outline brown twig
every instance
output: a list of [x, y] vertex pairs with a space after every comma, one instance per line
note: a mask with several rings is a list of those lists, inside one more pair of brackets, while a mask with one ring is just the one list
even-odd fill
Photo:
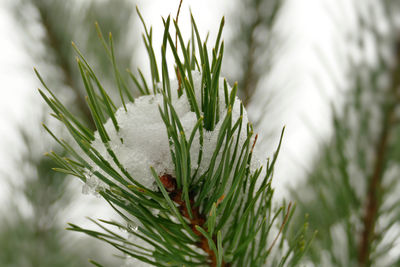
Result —
[[376, 149], [376, 158], [374, 166], [373, 174], [368, 188], [367, 199], [367, 203], [365, 207], [365, 215], [363, 221], [364, 227], [361, 236], [359, 248], [358, 260], [360, 266], [368, 266], [370, 255], [370, 246], [372, 242], [374, 237], [374, 233], [375, 223], [379, 207], [379, 202], [381, 190], [381, 183], [384, 170], [386, 153], [389, 136], [391, 129], [391, 119], [394, 114], [393, 110], [387, 115]]
[[396, 121], [395, 111], [396, 105], [396, 97], [398, 94], [398, 88], [400, 84], [400, 49], [397, 47], [397, 66], [393, 71], [391, 76], [392, 78], [391, 87], [388, 93], [388, 98], [389, 104], [384, 112], [382, 130], [379, 137], [375, 152], [375, 160], [373, 172], [368, 186], [367, 197], [363, 222], [363, 228], [361, 235], [358, 251], [358, 263], [360, 267], [370, 266], [370, 247], [375, 237], [375, 224], [377, 217], [380, 204], [380, 198], [382, 189], [381, 185], [385, 167], [389, 139], [393, 131], [393, 127]]
[[256, 134], [255, 137], [251, 150], [251, 154], [253, 151], [258, 138], [258, 134]]
[[[186, 218], [189, 222], [190, 227], [194, 233], [198, 236], [200, 240], [197, 244], [197, 246], [207, 253], [209, 261], [211, 267], [217, 267], [217, 260], [216, 256], [214, 252], [210, 247], [207, 238], [202, 235], [195, 227], [198, 226], [205, 228], [206, 219], [204, 215], [200, 213], [199, 207], [194, 207], [194, 195], [189, 193], [189, 198], [191, 210], [192, 218], [189, 214], [186, 203], [182, 195], [182, 190], [177, 188], [175, 178], [168, 174], [165, 174], [160, 177], [160, 180], [166, 189], [169, 193], [171, 198], [178, 206], [178, 208], [182, 216]], [[222, 263], [222, 267], [228, 267], [229, 265], [223, 262]], [[213, 237], [214, 243], [216, 240], [215, 235]]]

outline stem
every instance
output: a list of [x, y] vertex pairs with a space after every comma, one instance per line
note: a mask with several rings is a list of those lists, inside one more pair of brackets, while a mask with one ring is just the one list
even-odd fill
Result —
[[387, 149], [387, 145], [391, 129], [391, 125], [390, 121], [393, 116], [393, 110], [391, 110], [390, 114], [387, 114], [379, 141], [376, 150], [376, 161], [375, 161], [373, 174], [369, 186], [367, 196], [367, 203], [365, 209], [365, 216], [363, 220], [364, 229], [363, 230], [359, 247], [359, 266], [369, 266], [370, 254], [370, 245], [374, 238], [374, 231], [376, 218], [380, 203], [381, 188], [381, 184], [384, 171], [385, 163], [385, 158]]
[[[186, 218], [189, 222], [190, 227], [200, 240], [197, 244], [197, 246], [207, 253], [209, 261], [210, 267], [217, 267], [217, 260], [216, 256], [214, 252], [210, 247], [207, 238], [203, 235], [196, 229], [196, 225], [205, 228], [206, 218], [200, 211], [199, 208], [194, 206], [195, 202], [194, 199], [195, 197], [193, 193], [189, 194], [189, 198], [191, 210], [192, 218], [189, 216], [189, 212], [185, 201], [183, 198], [182, 190], [177, 188], [176, 183], [176, 179], [170, 175], [164, 174], [160, 179], [165, 188], [170, 192], [171, 199], [178, 205], [179, 210], [182, 216]], [[230, 265], [222, 261], [222, 267], [229, 267]], [[216, 244], [216, 236], [214, 235], [211, 237]]]
[[358, 258], [358, 263], [360, 267], [370, 266], [370, 253], [371, 255], [370, 247], [375, 238], [375, 224], [378, 214], [382, 190], [381, 186], [386, 163], [386, 156], [389, 148], [388, 143], [392, 134], [396, 119], [395, 116], [396, 101], [398, 93], [398, 88], [400, 84], [400, 49], [397, 49], [397, 64], [391, 75], [392, 77], [391, 87], [388, 93], [388, 100], [390, 101], [384, 113], [383, 120], [382, 130], [376, 147], [375, 154], [376, 155], [373, 172], [368, 188], [367, 199], [363, 221], [363, 231], [362, 231], [359, 245]]

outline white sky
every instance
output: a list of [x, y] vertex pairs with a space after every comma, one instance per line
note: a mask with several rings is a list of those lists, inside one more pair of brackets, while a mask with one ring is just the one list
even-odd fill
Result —
[[[284, 93], [288, 97], [282, 103], [284, 111], [279, 114], [280, 126], [287, 125], [286, 133], [275, 176], [275, 182], [279, 192], [283, 193], [286, 182], [292, 183], [301, 177], [307, 167], [320, 139], [329, 133], [330, 125], [330, 109], [328, 102], [335, 94], [320, 58], [317, 49], [321, 51], [326, 56], [337, 76], [341, 79], [343, 72], [338, 70], [335, 55], [332, 51], [335, 45], [345, 45], [337, 39], [337, 30], [332, 24], [330, 12], [341, 20], [343, 16], [332, 7], [347, 1], [323, 0], [290, 0], [284, 11], [285, 18], [281, 23], [282, 31], [290, 37], [291, 43], [285, 50], [287, 54], [286, 59], [279, 63], [275, 71], [281, 73], [279, 77], [290, 84]], [[20, 144], [16, 135], [15, 122], [28, 124], [32, 115], [39, 105], [32, 67], [34, 64], [26, 54], [19, 36], [21, 32], [16, 26], [11, 14], [6, 11], [5, 6], [6, 1], [1, 1], [0, 6], [0, 34], [1, 38], [0, 49], [0, 170], [8, 170], [13, 155], [17, 155]], [[195, 1], [184, 1], [179, 20], [184, 33], [189, 31], [189, 27], [185, 27], [185, 23], [189, 22], [188, 6], [190, 5], [195, 17], [202, 32], [210, 31], [211, 36], [216, 33], [222, 15], [226, 15], [227, 24], [229, 24], [230, 0], [215, 1], [211, 0]], [[154, 26], [154, 36], [161, 36], [162, 26], [160, 16], [166, 16], [171, 13], [175, 16], [178, 1], [168, 0], [139, 0], [138, 5], [148, 23]], [[351, 23], [351, 15], [347, 20], [341, 21], [345, 27]], [[0, 199], [5, 196], [4, 191], [0, 189]], [[317, 132], [311, 132], [310, 127], [315, 128]], [[322, 77], [320, 82], [315, 77]]]

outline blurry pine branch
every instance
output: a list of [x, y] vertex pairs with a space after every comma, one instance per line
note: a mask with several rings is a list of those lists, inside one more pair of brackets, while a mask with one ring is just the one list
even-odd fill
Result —
[[[107, 31], [113, 31], [114, 37], [118, 42], [118, 52], [116, 56], [121, 64], [126, 67], [131, 66], [131, 62], [134, 55], [134, 43], [129, 37], [129, 29], [135, 21], [131, 20], [132, 4], [127, 1], [89, 1], [82, 3], [71, 1], [23, 0], [12, 2], [10, 7], [13, 11], [16, 19], [26, 31], [27, 37], [26, 47], [36, 64], [49, 70], [47, 78], [52, 85], [59, 91], [63, 99], [68, 102], [73, 112], [81, 114], [81, 118], [89, 123], [90, 127], [94, 127], [89, 109], [86, 104], [84, 90], [80, 80], [80, 74], [75, 67], [76, 63], [70, 41], [75, 40], [86, 50], [89, 58], [96, 63], [96, 70], [103, 74], [112, 72], [109, 60], [104, 54], [102, 45], [98, 41], [98, 36], [93, 26], [95, 21], [100, 22]], [[59, 218], [63, 212], [73, 201], [73, 194], [68, 190], [69, 180], [66, 174], [56, 173], [50, 169], [60, 166], [42, 156], [44, 151], [52, 148], [38, 147], [37, 142], [50, 143], [47, 137], [42, 136], [43, 132], [39, 133], [34, 129], [30, 129], [26, 126], [20, 128], [21, 138], [24, 143], [25, 150], [21, 159], [16, 159], [16, 166], [24, 166], [24, 172], [10, 176], [10, 183], [13, 188], [12, 193], [13, 197], [9, 202], [10, 207], [5, 212], [15, 211], [12, 216], [1, 214], [0, 233], [0, 266], [85, 266], [89, 264], [87, 257], [99, 254], [92, 242], [90, 246], [94, 249], [79, 250], [82, 246], [70, 244], [79, 242], [64, 230], [65, 226], [59, 223]], [[103, 75], [110, 80], [103, 80], [108, 85], [112, 85], [114, 80], [112, 76]], [[21, 206], [29, 211], [21, 212]], [[85, 240], [80, 240], [79, 244], [86, 244]], [[19, 181], [16, 187], [14, 181]], [[65, 154], [64, 150], [58, 153]], [[35, 28], [31, 25], [40, 26]]]
[[235, 29], [231, 43], [232, 48], [230, 52], [232, 58], [234, 58], [236, 69], [231, 68], [227, 71], [235, 71], [230, 75], [238, 81], [239, 95], [246, 107], [251, 101], [256, 90], [261, 90], [268, 95], [267, 89], [262, 79], [266, 77], [270, 69], [273, 60], [274, 50], [278, 44], [277, 36], [274, 33], [274, 28], [279, 15], [280, 10], [284, 3], [284, 0], [246, 0], [244, 1], [237, 1], [234, 12], [238, 20], [231, 21], [231, 27]]
[[335, 108], [333, 123], [333, 137], [322, 146], [313, 168], [307, 176], [307, 180], [293, 191], [301, 214], [308, 213], [310, 228], [319, 231], [307, 256], [308, 264], [315, 266], [400, 266], [400, 257], [398, 241], [400, 237], [398, 230], [400, 219], [400, 179], [399, 157], [400, 145], [399, 109], [400, 83], [400, 38], [399, 29], [395, 19], [400, 14], [396, 1], [373, 1], [367, 5], [360, 5], [358, 11], [358, 30], [353, 44], [356, 52], [349, 56], [349, 71], [350, 87], [345, 93], [345, 102], [342, 109]]
[[287, 39], [280, 30], [278, 24], [282, 17], [282, 14], [287, 1], [283, 0], [246, 0], [242, 1], [235, 1], [234, 7], [231, 13], [233, 18], [228, 25], [232, 30], [232, 35], [227, 46], [227, 67], [222, 70], [226, 73], [230, 80], [238, 81], [238, 95], [242, 99], [245, 106], [249, 111], [249, 117], [257, 128], [263, 133], [258, 144], [269, 151], [273, 151], [274, 143], [279, 132], [276, 130], [283, 125], [278, 122], [280, 117], [275, 115], [280, 115], [285, 108], [284, 105], [278, 105], [279, 100], [284, 98], [281, 94], [282, 90], [275, 89], [280, 86], [287, 86], [287, 82], [282, 83], [273, 74], [280, 58], [284, 57], [283, 48], [287, 43]]
[[80, 251], [83, 247], [83, 243], [75, 239], [75, 244], [71, 244], [60, 223], [64, 211], [69, 208], [73, 194], [68, 187], [69, 182], [65, 174], [48, 171], [55, 166], [54, 162], [42, 156], [41, 149], [43, 145], [36, 142], [37, 134], [22, 128], [20, 132], [24, 148], [16, 164], [20, 168], [12, 174], [8, 174], [8, 178], [12, 187], [11, 193], [12, 197], [5, 203], [8, 208], [4, 209], [0, 216], [0, 265], [5, 267], [12, 266], [87, 266], [87, 259]]
[[40, 36], [39, 42], [42, 47], [42, 51], [35, 49], [33, 44], [26, 48], [30, 51], [34, 51], [33, 56], [36, 61], [46, 65], [50, 69], [48, 75], [51, 83], [61, 83], [64, 93], [74, 105], [73, 109], [77, 112], [82, 113], [85, 119], [89, 120], [93, 127], [89, 110], [86, 104], [84, 89], [81, 84], [79, 71], [75, 68], [76, 62], [71, 44], [72, 40], [87, 52], [89, 59], [96, 63], [96, 70], [109, 80], [104, 81], [108, 87], [113, 84], [114, 78], [103, 74], [113, 73], [109, 60], [104, 54], [102, 44], [98, 42], [98, 34], [93, 26], [95, 22], [101, 23], [105, 32], [112, 32], [117, 43], [116, 51], [116, 57], [121, 66], [130, 67], [134, 54], [134, 42], [129, 33], [134, 23], [131, 17], [133, 10], [133, 3], [124, 0], [110, 1], [88, 1], [84, 2], [76, 1], [19, 0], [15, 3], [13, 7], [17, 19], [24, 26], [37, 23], [43, 32], [41, 36], [36, 31], [28, 32], [28, 38], [35, 40]]

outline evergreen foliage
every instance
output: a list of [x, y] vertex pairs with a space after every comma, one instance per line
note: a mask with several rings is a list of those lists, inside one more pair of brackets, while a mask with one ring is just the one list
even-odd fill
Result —
[[[40, 94], [53, 111], [53, 116], [63, 124], [79, 147], [59, 137], [45, 126], [47, 130], [68, 153], [67, 157], [53, 153], [48, 155], [61, 166], [58, 171], [74, 175], [86, 183], [89, 172], [106, 185], [96, 191], [107, 201], [121, 217], [123, 222], [102, 220], [93, 222], [102, 228], [103, 232], [85, 229], [71, 223], [69, 229], [85, 233], [110, 244], [126, 255], [155, 266], [260, 266], [264, 264], [271, 266], [291, 266], [297, 263], [307, 247], [303, 234], [306, 228], [302, 226], [292, 239], [285, 239], [294, 210], [290, 204], [277, 209], [273, 208], [271, 180], [280, 145], [277, 151], [264, 170], [260, 167], [254, 170], [250, 169], [256, 138], [252, 125], [243, 123], [243, 116], [235, 120], [231, 119], [238, 85], [229, 90], [226, 81], [223, 82], [224, 94], [220, 94], [220, 73], [224, 49], [222, 37], [223, 19], [211, 54], [207, 42], [202, 41], [192, 17], [193, 39], [185, 43], [176, 22], [168, 18], [164, 22], [165, 29], [161, 49], [161, 67], [157, 64], [156, 51], [152, 45], [152, 28], [148, 29], [139, 13], [145, 29], [144, 40], [149, 58], [151, 81], [147, 82], [140, 70], [138, 78], [131, 73], [132, 82], [136, 85], [138, 92], [133, 92], [116, 64], [114, 42], [111, 33], [107, 42], [97, 27], [101, 41], [111, 62], [122, 106], [117, 112], [126, 112], [129, 102], [135, 102], [134, 95], [162, 95], [163, 102], [159, 109], [169, 139], [170, 153], [175, 169], [175, 178], [169, 174], [160, 176], [150, 165], [157, 187], [156, 191], [145, 187], [134, 178], [121, 163], [118, 155], [110, 144], [110, 135], [104, 124], [108, 119], [117, 133], [122, 129], [115, 114], [117, 108], [108, 92], [97, 77], [94, 70], [76, 46], [74, 47], [79, 57], [77, 64], [88, 96], [87, 101], [97, 132], [93, 132], [80, 118], [74, 116], [48, 87], [41, 76], [36, 72], [47, 92], [40, 90]], [[199, 136], [199, 166], [202, 156], [203, 137], [206, 131], [213, 131], [218, 122], [222, 122], [218, 134], [218, 141], [210, 164], [205, 173], [190, 172], [192, 163], [190, 150], [195, 136]], [[172, 101], [173, 90], [170, 80], [171, 71], [167, 61], [168, 50], [174, 58], [176, 78], [179, 82], [178, 95], [188, 101], [197, 121], [190, 135], [186, 135]], [[201, 100], [197, 99], [192, 74], [193, 69], [201, 72]], [[92, 143], [96, 136], [102, 140], [105, 151], [112, 160], [108, 162]], [[175, 27], [177, 42], [169, 33], [170, 27]], [[239, 136], [244, 131], [244, 145], [239, 145]], [[219, 117], [220, 109], [227, 109], [226, 117]], [[219, 105], [219, 99], [224, 99], [224, 106]], [[241, 103], [240, 115], [245, 111]], [[135, 241], [126, 236], [126, 231]], [[101, 265], [93, 261], [96, 266]]]
[[[70, 192], [68, 174], [55, 172], [51, 169], [59, 167], [55, 162], [43, 157], [44, 150], [50, 150], [49, 146], [39, 146], [37, 140], [47, 144], [55, 144], [34, 127], [23, 126], [19, 130], [24, 147], [21, 158], [15, 159], [16, 166], [21, 166], [20, 171], [9, 177], [12, 197], [6, 206], [10, 205], [0, 217], [0, 266], [88, 266], [87, 255], [97, 255], [102, 258], [98, 251], [98, 247], [92, 241], [83, 253], [83, 246], [89, 243], [84, 238], [79, 241], [63, 229], [66, 227], [60, 222], [60, 216], [65, 216], [64, 212], [74, 201], [74, 194]], [[88, 53], [89, 58], [96, 63], [96, 69], [103, 74], [111, 71], [108, 59], [104, 54], [95, 29], [91, 26], [95, 20], [101, 22], [104, 27], [113, 32], [118, 44], [117, 59], [127, 65], [131, 63], [133, 43], [129, 38], [128, 29], [131, 24], [132, 5], [126, 1], [89, 1], [83, 4], [71, 1], [22, 0], [11, 2], [11, 9], [29, 37], [26, 48], [37, 64], [48, 70], [45, 76], [73, 111], [80, 114], [80, 118], [87, 122], [90, 128], [94, 128], [89, 111], [85, 103], [84, 91], [79, 72], [75, 67], [73, 49], [70, 45], [71, 40], [76, 40]], [[33, 25], [37, 25], [43, 30], [41, 36]], [[114, 79], [107, 80], [105, 75], [103, 81], [108, 84], [112, 84]], [[54, 148], [61, 155], [65, 155], [65, 151]], [[46, 53], [40, 53], [38, 47], [43, 48]], [[113, 259], [104, 261], [112, 265]], [[117, 11], [120, 16], [113, 16]]]
[[[231, 90], [226, 80], [220, 80], [224, 50], [222, 38], [223, 19], [214, 45], [202, 40], [192, 16], [192, 40], [185, 42], [176, 21], [168, 17], [164, 22], [165, 29], [161, 48], [153, 48], [153, 33], [138, 13], [145, 30], [143, 37], [149, 60], [150, 76], [138, 69], [138, 74], [120, 71], [119, 66], [132, 67], [132, 42], [129, 38], [132, 7], [127, 1], [91, 1], [86, 3], [39, 0], [20, 0], [15, 5], [15, 13], [26, 27], [31, 24], [26, 12], [35, 11], [37, 21], [43, 31], [40, 42], [46, 52], [35, 58], [46, 71], [43, 77], [35, 70], [45, 89], [39, 92], [52, 111], [52, 116], [63, 124], [69, 135], [43, 126], [59, 145], [55, 152], [48, 153], [49, 158], [41, 158], [34, 146], [33, 133], [21, 130], [26, 149], [22, 158], [24, 183], [12, 191], [25, 201], [32, 210], [32, 216], [26, 216], [17, 204], [11, 203], [16, 211], [12, 216], [1, 215], [0, 246], [0, 266], [84, 266], [83, 260], [90, 251], [79, 246], [70, 247], [65, 233], [60, 230], [58, 219], [62, 210], [68, 207], [72, 197], [66, 189], [71, 174], [89, 185], [93, 176], [102, 183], [95, 190], [120, 216], [120, 221], [90, 219], [100, 230], [86, 229], [74, 224], [69, 224], [69, 230], [81, 232], [109, 244], [121, 252], [127, 266], [297, 266], [400, 266], [399, 243], [399, 169], [400, 149], [398, 108], [400, 81], [400, 41], [398, 21], [399, 5], [396, 1], [372, 1], [360, 6], [357, 40], [353, 40], [357, 53], [348, 59], [351, 86], [345, 93], [343, 107], [333, 109], [333, 137], [323, 145], [306, 180], [291, 192], [298, 203], [297, 212], [291, 203], [275, 207], [271, 182], [282, 138], [276, 152], [264, 167], [254, 168], [256, 139], [252, 124], [247, 122], [245, 107], [256, 98], [255, 90], [266, 91], [263, 80], [273, 62], [276, 46], [274, 28], [285, 0], [247, 0], [238, 2], [238, 31], [232, 42], [232, 57], [241, 69], [230, 75], [238, 81]], [[122, 155], [116, 153], [108, 123], [118, 135], [124, 127], [118, 117], [118, 112], [126, 112], [139, 96], [161, 96], [162, 100], [159, 110], [168, 138], [174, 173], [160, 174], [150, 165], [156, 189], [145, 186], [121, 162]], [[198, 122], [188, 132], [174, 105], [173, 78], [177, 79], [179, 99], [186, 99]], [[204, 154], [203, 146], [206, 133], [218, 131], [218, 139], [206, 172], [199, 171]], [[193, 174], [192, 149], [199, 142], [197, 169]], [[196, 95], [195, 71], [201, 73], [201, 98]], [[106, 39], [97, 23], [96, 30], [87, 30], [97, 20], [105, 32], [113, 32]], [[236, 103], [236, 92], [243, 98], [243, 103]], [[168, 54], [174, 59], [174, 67], [167, 62]], [[309, 243], [317, 230], [319, 234], [309, 248]], [[233, 114], [235, 107], [241, 112], [237, 119]], [[94, 260], [90, 262], [96, 266], [103, 266]], [[36, 31], [30, 38], [37, 40]], [[101, 150], [95, 143], [100, 140]]]
[[[113, 72], [108, 58], [103, 52], [103, 47], [98, 41], [97, 33], [92, 25], [97, 21], [102, 23], [104, 29], [113, 33], [116, 43], [116, 59], [125, 66], [130, 66], [134, 55], [132, 49], [135, 43], [130, 39], [129, 29], [135, 24], [131, 16], [133, 11], [132, 4], [125, 0], [109, 1], [88, 1], [84, 3], [69, 1], [23, 0], [16, 2], [13, 6], [14, 13], [24, 28], [36, 22], [40, 25], [44, 33], [39, 40], [36, 31], [28, 32], [30, 40], [35, 40], [44, 47], [44, 53], [39, 53], [34, 44], [27, 47], [36, 61], [44, 63], [44, 67], [49, 68], [45, 77], [56, 88], [67, 88], [68, 93], [64, 93], [66, 99], [71, 96], [71, 108], [83, 116], [83, 120], [89, 120], [90, 128], [94, 127], [90, 112], [86, 104], [84, 88], [82, 84], [79, 71], [75, 66], [76, 62], [73, 49], [70, 44], [72, 40], [87, 52], [87, 57], [96, 64], [96, 71], [105, 77], [103, 81], [108, 86], [112, 85], [114, 81], [111, 76], [109, 81], [106, 74]], [[31, 15], [37, 11], [37, 16]]]
[[375, 1], [359, 8], [359, 32], [356, 41], [358, 51], [354, 57], [349, 58], [351, 86], [345, 93], [345, 101], [342, 112], [335, 110], [333, 121], [333, 136], [329, 141], [323, 144], [318, 158], [304, 183], [293, 191], [301, 214], [308, 213], [310, 228], [319, 231], [306, 258], [315, 266], [400, 266], [400, 256], [398, 245], [399, 235], [398, 231], [400, 214], [399, 205], [399, 133], [398, 114], [400, 79], [400, 38], [395, 19], [399, 14], [395, 1], [380, 2]]
[[[32, 132], [21, 129], [21, 133], [25, 150], [18, 159], [19, 171], [8, 178], [13, 184], [12, 194], [13, 200], [17, 199], [26, 206], [15, 203], [10, 200], [5, 204], [10, 204], [9, 210], [1, 214], [0, 221], [1, 228], [0, 235], [0, 266], [83, 266], [87, 261], [79, 251], [80, 245], [72, 246], [65, 242], [66, 236], [64, 232], [60, 227], [60, 211], [68, 208], [72, 195], [67, 187], [68, 181], [63, 173], [55, 173], [48, 171], [54, 166], [54, 162], [47, 158], [42, 156], [39, 149], [33, 140], [34, 136]], [[14, 180], [23, 177], [23, 183], [19, 184]]]
[[[230, 75], [238, 81], [239, 95], [243, 101], [245, 107], [250, 103], [255, 92], [259, 90], [270, 97], [262, 80], [270, 70], [275, 54], [278, 42], [274, 32], [274, 28], [279, 16], [281, 9], [284, 4], [285, 0], [246, 0], [244, 1], [237, 1], [235, 11], [235, 17], [239, 19], [233, 23], [235, 31], [231, 44], [232, 49], [229, 53], [239, 68]], [[232, 72], [232, 69], [228, 70]]]
[[259, 146], [264, 148], [269, 151], [273, 151], [281, 124], [278, 125], [277, 114], [281, 115], [281, 111], [285, 109], [284, 105], [279, 104], [284, 97], [281, 97], [282, 90], [274, 90], [282, 85], [277, 83], [272, 74], [280, 58], [283, 54], [282, 49], [286, 42], [281, 33], [276, 29], [287, 1], [283, 0], [244, 0], [236, 1], [231, 15], [234, 19], [230, 21], [229, 27], [233, 30], [233, 34], [228, 43], [226, 56], [229, 67], [224, 68], [223, 71], [231, 80], [238, 82], [238, 95], [243, 101], [244, 106], [249, 110], [249, 117], [255, 126], [263, 133], [262, 137], [259, 141]]

